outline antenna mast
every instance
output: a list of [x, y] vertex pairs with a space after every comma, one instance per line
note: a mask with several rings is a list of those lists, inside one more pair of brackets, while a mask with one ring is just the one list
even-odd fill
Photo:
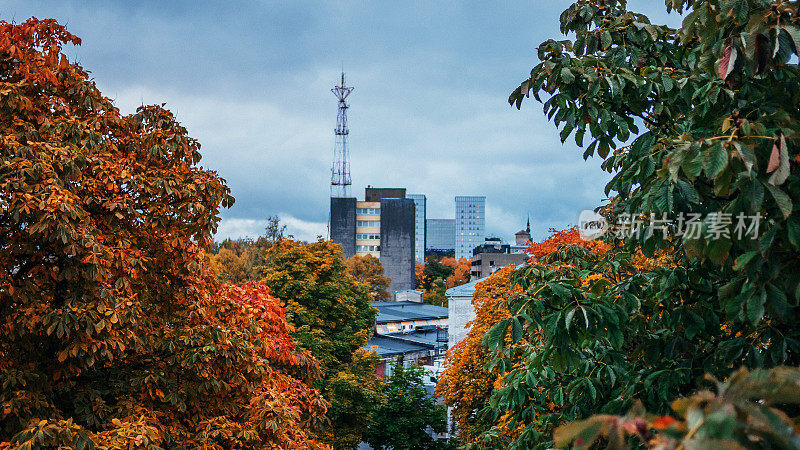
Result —
[[354, 88], [345, 86], [345, 75], [342, 71], [341, 78], [341, 84], [335, 87], [331, 90], [338, 99], [338, 104], [337, 123], [335, 131], [335, 139], [334, 158], [331, 173], [331, 198], [338, 197], [349, 197], [349, 189], [352, 183], [350, 171], [350, 164], [349, 151], [347, 139], [349, 132], [347, 121], [347, 110], [349, 107], [345, 100]]

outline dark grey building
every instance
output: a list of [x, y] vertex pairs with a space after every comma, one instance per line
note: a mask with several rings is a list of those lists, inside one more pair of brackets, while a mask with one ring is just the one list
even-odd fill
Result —
[[413, 199], [405, 198], [405, 188], [377, 188], [367, 187], [365, 197], [369, 200], [361, 202], [354, 198], [331, 198], [330, 225], [330, 237], [333, 242], [342, 245], [344, 255], [347, 259], [355, 255], [372, 255], [379, 259], [384, 268], [385, 276], [392, 280], [389, 289], [390, 293], [414, 288], [415, 244], [415, 203]]
[[356, 254], [356, 198], [331, 198], [330, 211], [330, 238], [333, 242], [341, 245], [345, 258], [350, 258]]
[[431, 250], [431, 251], [442, 250], [446, 251], [455, 249], [455, 230], [456, 224], [454, 219], [426, 219], [426, 251]]
[[415, 262], [414, 246], [415, 228], [415, 207], [414, 200], [403, 198], [383, 198], [379, 201], [381, 205], [380, 224], [381, 229], [380, 250], [380, 261], [384, 268], [385, 275], [392, 280], [389, 289], [391, 293], [414, 288]]

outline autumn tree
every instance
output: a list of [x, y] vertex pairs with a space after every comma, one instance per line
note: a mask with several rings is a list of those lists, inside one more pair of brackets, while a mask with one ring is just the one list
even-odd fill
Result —
[[446, 277], [445, 282], [446, 288], [450, 288], [462, 285], [470, 281], [471, 271], [471, 261], [467, 258], [462, 257], [458, 259], [446, 257], [441, 260], [442, 265], [452, 268], [452, 273]]
[[369, 422], [370, 407], [380, 399], [379, 382], [374, 371], [374, 354], [363, 350], [373, 326], [377, 310], [370, 306], [371, 296], [367, 285], [355, 281], [349, 274], [340, 246], [329, 241], [321, 240], [308, 244], [285, 239], [276, 243], [269, 251], [266, 266], [259, 268], [262, 278], [273, 294], [286, 301], [287, 319], [296, 329], [294, 335], [300, 347], [308, 350], [321, 362], [324, 376], [316, 385], [331, 404], [330, 414], [331, 426], [326, 430], [325, 438], [337, 448], [352, 448], [358, 444]]
[[437, 384], [436, 393], [451, 410], [452, 417], [457, 427], [456, 439], [462, 444], [478, 444], [478, 440], [482, 433], [489, 431], [495, 423], [489, 415], [483, 413], [497, 384], [502, 380], [499, 370], [488, 368], [490, 352], [482, 343], [483, 337], [490, 328], [510, 315], [503, 305], [511, 290], [510, 275], [514, 269], [512, 265], [499, 270], [486, 279], [478, 283], [471, 301], [477, 318], [468, 323], [469, 329], [467, 337], [448, 350], [444, 371]]
[[224, 247], [221, 247], [216, 254], [210, 256], [211, 266], [220, 281], [236, 284], [241, 284], [255, 279], [255, 272], [252, 265], [252, 254], [248, 249], [238, 256], [234, 251]]
[[390, 299], [390, 294], [387, 290], [392, 280], [384, 276], [384, 269], [379, 259], [369, 254], [362, 256], [358, 254], [346, 260], [348, 272], [356, 281], [366, 284], [369, 288], [372, 299], [377, 301]]
[[199, 143], [161, 106], [141, 106], [135, 114], [124, 116], [97, 89], [85, 70], [61, 53], [62, 45], [81, 41], [53, 20], [31, 19], [17, 26], [0, 21], [0, 234], [0, 442], [0, 447], [51, 448], [278, 448], [323, 446], [314, 435], [324, 421], [327, 403], [311, 385], [321, 369], [311, 355], [295, 348], [279, 302], [261, 285], [219, 286], [203, 253], [218, 222], [219, 208], [234, 201], [216, 173], [200, 168]]
[[[503, 373], [503, 387], [493, 394], [491, 412], [519, 431], [512, 439], [493, 444], [519, 448], [552, 447], [550, 432], [556, 424], [597, 414], [623, 414], [637, 399], [653, 414], [668, 413], [673, 398], [691, 394], [703, 372], [722, 380], [742, 365], [757, 368], [800, 364], [800, 333], [795, 325], [800, 311], [797, 264], [800, 230], [795, 206], [799, 196], [795, 161], [800, 114], [793, 94], [800, 91], [797, 66], [788, 62], [800, 52], [800, 13], [796, 3], [777, 1], [666, 0], [666, 7], [686, 14], [679, 29], [654, 24], [620, 0], [580, 0], [561, 14], [561, 30], [569, 39], [545, 41], [538, 49], [539, 62], [508, 100], [519, 107], [529, 95], [543, 102], [545, 111], [561, 129], [562, 141], [572, 136], [588, 157], [597, 154], [613, 177], [605, 189], [613, 197], [610, 216], [620, 232], [605, 236], [614, 249], [600, 256], [579, 246], [562, 248], [520, 271], [514, 279], [524, 291], [505, 302], [512, 316], [499, 322], [486, 333], [484, 343], [492, 348], [491, 364]], [[662, 258], [665, 264], [638, 264], [638, 256]], [[625, 220], [641, 223], [641, 231], [624, 233]], [[686, 217], [696, 217], [698, 232], [687, 232]], [[540, 343], [533, 347], [522, 344], [535, 336]]]

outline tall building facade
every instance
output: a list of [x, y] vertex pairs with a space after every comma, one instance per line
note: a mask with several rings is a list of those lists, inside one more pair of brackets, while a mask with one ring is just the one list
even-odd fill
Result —
[[423, 262], [425, 257], [426, 241], [426, 196], [422, 194], [410, 194], [406, 196], [414, 201], [415, 207], [415, 259], [419, 262]]
[[455, 229], [456, 225], [454, 219], [427, 219], [426, 224], [427, 231], [426, 244], [426, 250], [455, 250]]
[[455, 235], [455, 258], [471, 258], [473, 249], [479, 245], [483, 244], [485, 239], [485, 196], [455, 196], [455, 222], [456, 226]]
[[330, 235], [333, 242], [342, 245], [344, 256], [348, 258], [354, 255], [371, 255], [379, 259], [384, 268], [385, 276], [392, 280], [388, 291], [393, 292], [414, 288], [415, 244], [415, 203], [413, 199], [406, 198], [405, 189], [384, 189], [368, 187], [365, 194], [366, 201], [359, 201], [355, 198], [331, 198], [331, 216]]

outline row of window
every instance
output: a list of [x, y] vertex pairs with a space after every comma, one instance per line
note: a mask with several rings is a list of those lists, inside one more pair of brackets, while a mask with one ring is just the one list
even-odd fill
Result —
[[356, 247], [356, 251], [359, 252], [371, 252], [380, 251], [380, 245], [359, 245], [357, 246]]
[[380, 208], [356, 208], [356, 213], [360, 215], [379, 215], [380, 213]]
[[379, 240], [380, 238], [380, 234], [357, 233], [356, 235], [356, 239], [359, 240]]
[[379, 228], [380, 226], [380, 221], [366, 221], [360, 220], [356, 222], [356, 226], [359, 227], [370, 227]]

